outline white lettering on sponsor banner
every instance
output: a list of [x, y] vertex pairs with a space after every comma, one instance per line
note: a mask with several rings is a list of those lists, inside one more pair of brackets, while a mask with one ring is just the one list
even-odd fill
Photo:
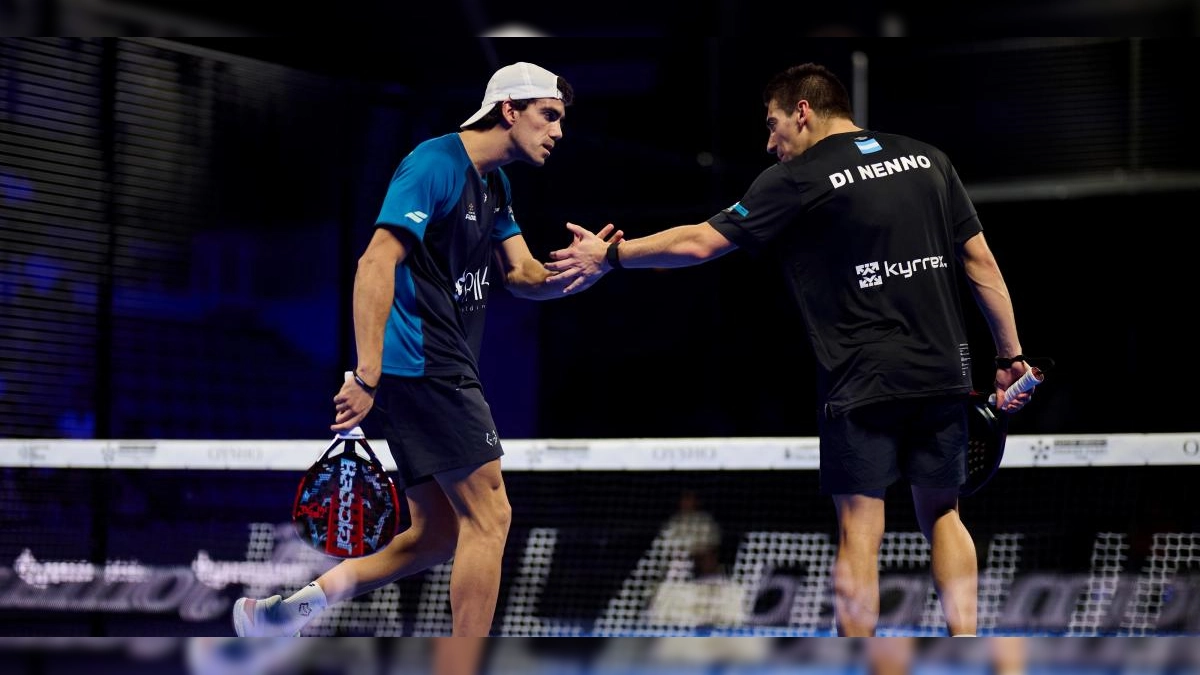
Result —
[[99, 576], [88, 581], [65, 581], [52, 583], [40, 588], [27, 584], [9, 568], [0, 567], [0, 608], [44, 612], [48, 611], [70, 613], [100, 612], [111, 613], [148, 613], [153, 614], [174, 613], [187, 622], [209, 621], [227, 615], [229, 608], [228, 598], [199, 582], [187, 567], [155, 568], [148, 578], [134, 581], [111, 581]]
[[[1185, 566], [1200, 555], [1200, 533], [1154, 533], [1151, 556], [1137, 571], [1124, 569], [1125, 534], [1097, 533], [1091, 571], [1063, 573], [1046, 571], [1018, 572], [1013, 560], [1021, 559], [1020, 533], [995, 534], [985, 549], [1001, 551], [980, 569], [980, 590], [995, 606], [980, 607], [981, 630], [1028, 630], [1075, 635], [1182, 633], [1200, 632], [1200, 576]], [[112, 561], [102, 566], [80, 561], [42, 561], [25, 549], [10, 568], [0, 567], [0, 610], [19, 609], [28, 612], [177, 614], [184, 622], [204, 622], [226, 617], [230, 607], [226, 586], [239, 584], [259, 595], [272, 589], [293, 590], [327, 568], [327, 560], [287, 536], [291, 523], [275, 526], [277, 548], [268, 560], [214, 561], [202, 550], [189, 567], [153, 567], [133, 561]], [[685, 598], [679, 593], [708, 593], [715, 587], [695, 579], [687, 552], [674, 540], [658, 535], [639, 559], [597, 581], [614, 590], [595, 617], [563, 622], [559, 607], [542, 607], [543, 598], [562, 596], [551, 592], [565, 540], [556, 528], [531, 528], [500, 618], [503, 635], [613, 635], [670, 629], [650, 612], [658, 589], [669, 583], [673, 605], [705, 607], [705, 597]], [[730, 572], [720, 585], [720, 627], [777, 628], [798, 635], [826, 635], [834, 632], [830, 578], [837, 547], [827, 533], [761, 531], [744, 534]], [[945, 627], [928, 571], [929, 550], [919, 532], [888, 533], [880, 550], [881, 624], [939, 631]], [[450, 565], [442, 565], [424, 579], [416, 610], [418, 632], [433, 634], [447, 626]], [[386, 615], [395, 610], [395, 589], [380, 589], [350, 604], [332, 606], [321, 618], [321, 625], [333, 631], [341, 619]], [[380, 622], [380, 631], [395, 629], [396, 621]], [[730, 603], [741, 592], [740, 610]]]

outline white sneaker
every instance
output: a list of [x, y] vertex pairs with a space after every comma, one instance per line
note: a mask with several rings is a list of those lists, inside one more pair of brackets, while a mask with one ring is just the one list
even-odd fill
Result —
[[277, 612], [283, 599], [281, 595], [275, 595], [268, 598], [259, 600], [243, 597], [238, 599], [234, 604], [232, 612], [233, 626], [238, 637], [276, 637], [299, 636], [299, 628], [289, 626], [287, 620]]

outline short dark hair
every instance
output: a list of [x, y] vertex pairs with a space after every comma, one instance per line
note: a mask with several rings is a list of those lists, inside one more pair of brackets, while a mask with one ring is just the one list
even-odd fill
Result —
[[819, 115], [830, 117], [843, 117], [852, 120], [852, 112], [849, 96], [846, 89], [838, 77], [826, 67], [815, 63], [806, 63], [793, 66], [773, 76], [768, 82], [763, 93], [763, 104], [770, 107], [773, 103], [788, 109], [800, 100], [807, 100], [811, 108]]
[[[488, 113], [472, 124], [462, 128], [466, 130], [476, 130], [481, 131], [489, 129], [497, 125], [501, 120], [501, 109], [504, 102], [498, 102]], [[562, 95], [561, 99], [566, 107], [573, 103], [574, 95], [573, 88], [565, 78], [558, 76], [556, 86]], [[510, 101], [514, 108], [518, 110], [524, 110], [529, 104], [538, 99], [522, 99]]]

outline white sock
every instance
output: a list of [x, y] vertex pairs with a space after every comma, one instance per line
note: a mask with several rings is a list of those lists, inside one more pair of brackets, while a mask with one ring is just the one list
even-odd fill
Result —
[[963, 634], [957, 634], [951, 636], [953, 637], [976, 637], [976, 634], [971, 634], [961, 633]]
[[296, 625], [297, 629], [301, 628], [328, 606], [328, 600], [323, 590], [318, 583], [314, 581], [284, 600], [280, 605], [278, 610], [290, 625]]

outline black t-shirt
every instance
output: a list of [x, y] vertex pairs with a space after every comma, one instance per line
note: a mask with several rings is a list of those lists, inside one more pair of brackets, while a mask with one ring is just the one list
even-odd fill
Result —
[[781, 263], [786, 282], [802, 313], [818, 367], [818, 398], [835, 412], [878, 401], [967, 392], [971, 387], [970, 357], [958, 289], [956, 247], [983, 230], [973, 206], [949, 159], [937, 148], [904, 136], [865, 131], [830, 135], [797, 157], [761, 172], [741, 201], [712, 217], [709, 223], [737, 246], [773, 256]]

